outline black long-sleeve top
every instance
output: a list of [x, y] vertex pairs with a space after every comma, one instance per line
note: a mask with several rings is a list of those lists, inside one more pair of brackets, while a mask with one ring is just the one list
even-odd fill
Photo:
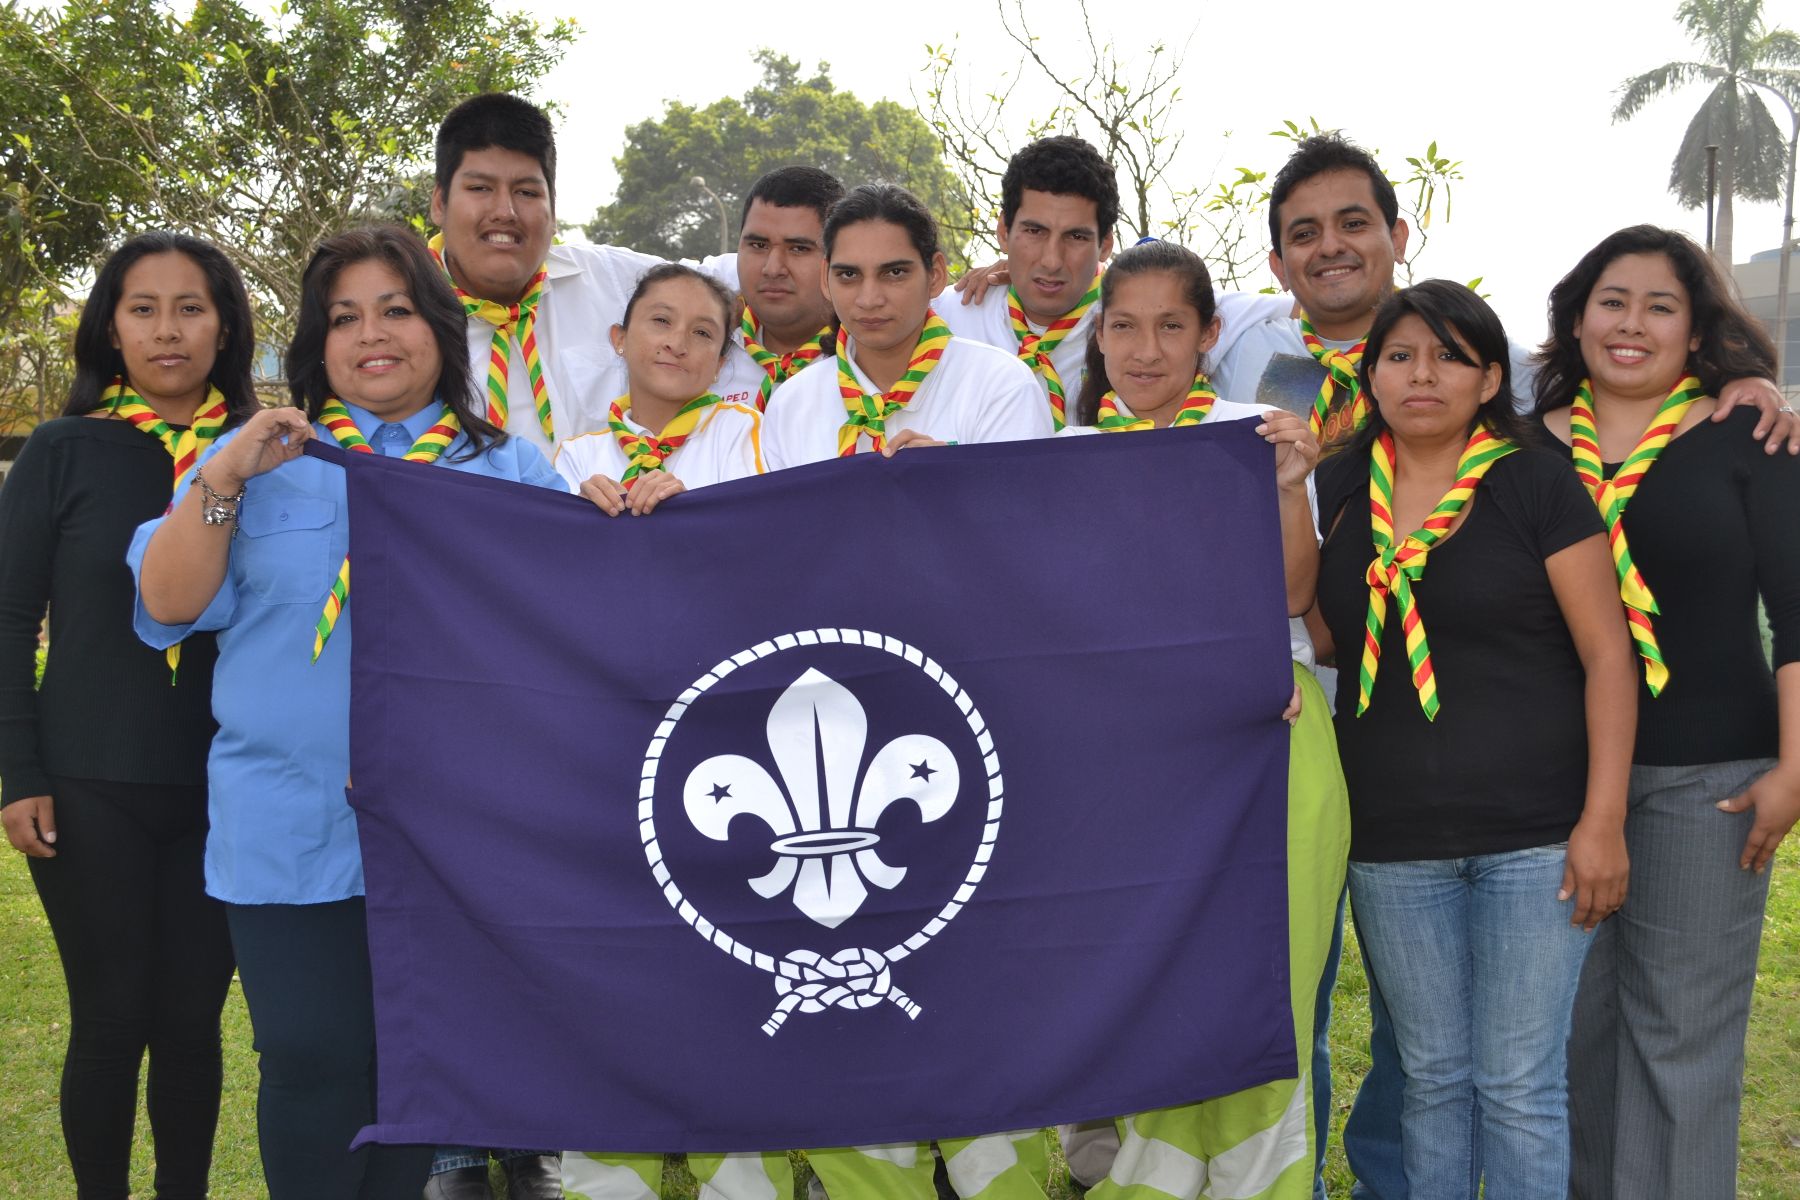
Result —
[[[137, 525], [164, 512], [170, 501], [173, 462], [159, 440], [120, 420], [70, 416], [46, 422], [31, 434], [0, 492], [0, 804], [52, 792], [49, 775], [126, 782], [179, 785], [205, 784], [208, 746], [216, 727], [210, 712], [211, 677], [217, 649], [210, 633], [184, 641], [175, 684], [163, 653], [145, 646], [133, 633], [134, 584], [123, 558]], [[47, 606], [51, 646], [41, 690], [34, 690], [35, 652]]]
[[1668, 443], [1626, 507], [1623, 524], [1632, 556], [1661, 610], [1651, 621], [1670, 676], [1660, 697], [1652, 699], [1640, 673], [1636, 763], [1686, 765], [1776, 756], [1780, 747], [1776, 688], [1757, 620], [1757, 596], [1762, 597], [1774, 636], [1774, 666], [1800, 661], [1800, 462], [1784, 452], [1769, 456], [1751, 434], [1759, 414], [1741, 409], [1720, 423], [1702, 422]]

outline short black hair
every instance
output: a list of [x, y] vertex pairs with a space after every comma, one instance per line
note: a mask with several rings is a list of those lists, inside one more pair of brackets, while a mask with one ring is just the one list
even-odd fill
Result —
[[323, 361], [324, 344], [330, 328], [329, 293], [341, 271], [354, 264], [372, 260], [384, 263], [399, 276], [419, 315], [429, 324], [441, 358], [436, 396], [456, 414], [470, 446], [457, 460], [471, 459], [508, 436], [485, 419], [485, 407], [476, 409], [476, 384], [467, 346], [467, 317], [437, 259], [412, 230], [396, 225], [378, 225], [354, 229], [329, 237], [318, 245], [304, 271], [295, 333], [286, 358], [291, 398], [316, 422], [328, 397], [335, 395]]
[[1279, 257], [1282, 249], [1280, 208], [1295, 188], [1320, 175], [1336, 171], [1357, 171], [1367, 175], [1376, 202], [1390, 232], [1399, 220], [1398, 198], [1392, 183], [1371, 154], [1342, 135], [1341, 131], [1328, 131], [1302, 139], [1277, 174], [1271, 189], [1268, 211], [1273, 250]]
[[1118, 218], [1120, 203], [1116, 174], [1111, 164], [1089, 142], [1074, 136], [1055, 136], [1034, 141], [1011, 156], [1002, 178], [1002, 219], [1009, 231], [1021, 205], [1025, 189], [1060, 195], [1075, 195], [1092, 201], [1096, 207], [1099, 238], [1110, 236]]
[[683, 263], [664, 262], [652, 267], [639, 279], [628, 301], [620, 324], [621, 328], [629, 328], [636, 306], [656, 284], [671, 280], [694, 280], [705, 286], [720, 307], [722, 336], [720, 341], [719, 354], [722, 359], [732, 346], [733, 317], [737, 303], [737, 296], [715, 278]]
[[[1211, 325], [1216, 315], [1216, 299], [1209, 271], [1201, 257], [1186, 247], [1162, 240], [1149, 240], [1128, 248], [1114, 257], [1101, 277], [1101, 294], [1096, 325], [1105, 319], [1105, 310], [1115, 294], [1117, 285], [1137, 275], [1160, 272], [1169, 274], [1180, 283], [1184, 300], [1194, 308], [1203, 329]], [[1086, 350], [1085, 375], [1074, 409], [1075, 424], [1091, 425], [1098, 419], [1099, 399], [1113, 389], [1098, 338], [1090, 336]]]
[[1550, 333], [1534, 357], [1539, 366], [1535, 379], [1536, 409], [1541, 413], [1570, 404], [1582, 380], [1590, 374], [1574, 330], [1604, 269], [1620, 257], [1639, 254], [1664, 256], [1688, 294], [1691, 334], [1699, 338], [1699, 348], [1688, 355], [1684, 370], [1698, 377], [1709, 394], [1716, 396], [1726, 383], [1739, 378], [1774, 378], [1775, 369], [1774, 343], [1758, 321], [1737, 301], [1734, 288], [1715, 259], [1684, 233], [1646, 224], [1622, 228], [1601, 241], [1551, 290], [1548, 304]]
[[552, 204], [555, 200], [556, 156], [553, 125], [545, 112], [526, 100], [508, 93], [485, 93], [462, 101], [447, 115], [437, 131], [435, 146], [435, 187], [447, 196], [454, 176], [467, 152], [498, 148], [523, 154], [536, 160], [543, 171]]
[[804, 207], [814, 210], [823, 224], [832, 209], [845, 194], [845, 187], [836, 177], [821, 169], [800, 165], [789, 165], [766, 172], [755, 181], [744, 197], [740, 219], [740, 228], [747, 219], [752, 203], [759, 199], [772, 206], [789, 208]]
[[1434, 278], [1394, 292], [1377, 309], [1358, 368], [1359, 384], [1370, 402], [1367, 422], [1343, 441], [1346, 449], [1365, 453], [1388, 426], [1380, 411], [1372, 385], [1372, 368], [1378, 363], [1385, 342], [1397, 323], [1409, 315], [1420, 317], [1454, 359], [1480, 370], [1498, 363], [1501, 373], [1497, 394], [1478, 409], [1474, 424], [1484, 426], [1496, 436], [1528, 447], [1539, 442], [1533, 423], [1520, 413], [1513, 394], [1510, 345], [1500, 319], [1488, 303], [1463, 283]]
[[62, 415], [77, 416], [98, 410], [104, 390], [125, 373], [123, 357], [112, 341], [114, 317], [128, 270], [144, 258], [165, 253], [180, 253], [196, 264], [206, 278], [210, 298], [219, 318], [224, 345], [217, 351], [207, 381], [227, 401], [228, 428], [246, 420], [262, 407], [253, 389], [251, 369], [255, 350], [255, 333], [251, 306], [240, 274], [228, 257], [215, 245], [184, 234], [152, 230], [127, 240], [101, 266], [81, 311], [73, 341], [75, 374]]
[[940, 251], [938, 224], [925, 205], [909, 191], [895, 184], [861, 184], [848, 192], [832, 209], [825, 221], [823, 232], [824, 251], [829, 262], [838, 232], [848, 225], [869, 221], [882, 221], [899, 226], [905, 230], [927, 269]]

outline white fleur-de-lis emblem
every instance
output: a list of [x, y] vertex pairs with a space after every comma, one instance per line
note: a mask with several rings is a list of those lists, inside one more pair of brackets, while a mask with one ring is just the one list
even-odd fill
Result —
[[758, 761], [736, 754], [710, 757], [689, 772], [683, 791], [685, 811], [694, 828], [711, 840], [728, 841], [733, 818], [746, 814], [760, 820], [774, 836], [768, 848], [776, 857], [772, 869], [747, 881], [758, 895], [772, 900], [791, 888], [795, 908], [817, 923], [833, 929], [857, 913], [870, 894], [866, 884], [892, 890], [906, 877], [906, 867], [890, 865], [878, 853], [877, 823], [889, 807], [904, 800], [916, 804], [923, 822], [937, 821], [953, 807], [961, 784], [956, 759], [942, 740], [923, 734], [905, 734], [882, 745], [858, 780], [868, 733], [868, 715], [849, 689], [810, 667], [781, 694], [766, 720], [769, 749], [781, 783]]
[[[924, 949], [970, 904], [993, 859], [1004, 806], [1001, 772], [993, 735], [970, 696], [942, 664], [902, 639], [869, 630], [823, 627], [780, 634], [719, 661], [673, 700], [647, 746], [639, 794], [639, 828], [647, 864], [668, 905], [704, 941], [732, 959], [772, 976], [778, 1000], [761, 1029], [773, 1038], [791, 1015], [894, 1005], [912, 1020], [925, 1010], [899, 986], [894, 967]], [[765, 721], [773, 774], [763, 762], [740, 755], [716, 755], [698, 764], [680, 785], [659, 792], [660, 768], [671, 745], [685, 742], [683, 719], [693, 707], [707, 705], [713, 688], [735, 672], [793, 651], [829, 661], [839, 646], [886, 654], [897, 669], [923, 673], [940, 697], [923, 701], [966, 728], [965, 764], [975, 770], [964, 808], [979, 806], [981, 829], [973, 845], [946, 823], [932, 833], [933, 854], [969, 855], [962, 878], [935, 909], [926, 909], [916, 930], [884, 946], [846, 945], [824, 950], [802, 945], [779, 951], [756, 947], [700, 910], [684, 891], [677, 867], [665, 858], [658, 830], [658, 807], [676, 808], [705, 838], [728, 843], [735, 816], [754, 815], [774, 837], [756, 846], [746, 877], [754, 893], [768, 902], [792, 890], [792, 903], [810, 920], [831, 930], [853, 918], [870, 895], [868, 885], [891, 890], [906, 877], [906, 868], [892, 865], [877, 852], [882, 814], [901, 800], [917, 805], [923, 823], [937, 822], [957, 803], [963, 777], [950, 747], [936, 737], [910, 733], [887, 742], [862, 766], [870, 719], [851, 690], [809, 667], [782, 692]], [[793, 924], [751, 920], [752, 935]], [[740, 838], [754, 826], [737, 823]]]

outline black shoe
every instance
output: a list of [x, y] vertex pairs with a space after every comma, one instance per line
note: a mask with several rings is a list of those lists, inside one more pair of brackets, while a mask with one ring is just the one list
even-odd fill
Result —
[[507, 1182], [507, 1200], [563, 1200], [561, 1161], [559, 1154], [550, 1154], [507, 1158], [503, 1160], [502, 1166]]
[[459, 1168], [432, 1176], [424, 1189], [423, 1200], [494, 1200], [489, 1184], [489, 1173], [486, 1165]]

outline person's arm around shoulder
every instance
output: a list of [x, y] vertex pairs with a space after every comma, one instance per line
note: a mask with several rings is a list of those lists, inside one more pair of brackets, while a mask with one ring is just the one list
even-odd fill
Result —
[[1746, 405], [1754, 407], [1761, 414], [1751, 436], [1763, 441], [1765, 453], [1774, 455], [1785, 445], [1789, 455], [1800, 455], [1800, 417], [1772, 380], [1764, 378], [1744, 378], [1731, 381], [1721, 387], [1712, 421], [1725, 421], [1736, 407]]
[[297, 458], [312, 435], [311, 424], [298, 408], [280, 407], [258, 411], [231, 439], [206, 459], [196, 473], [197, 479], [158, 527], [145, 548], [139, 579], [139, 596], [146, 615], [161, 625], [182, 625], [196, 621], [219, 590], [227, 570], [232, 535], [236, 528], [236, 505], [225, 505], [232, 510], [231, 520], [208, 526], [201, 515], [209, 500], [206, 491], [225, 499], [242, 496], [248, 481]]
[[[1569, 837], [1559, 900], [1575, 900], [1570, 922], [1590, 931], [1624, 902], [1630, 867], [1624, 837], [1627, 796], [1636, 729], [1638, 681], [1633, 644], [1629, 634], [1615, 568], [1604, 532], [1596, 531], [1556, 550], [1544, 559], [1549, 582], [1585, 672], [1584, 702], [1588, 745], [1586, 799], [1582, 813]], [[1597, 513], [1571, 471], [1549, 476], [1554, 486], [1545, 490], [1565, 507], [1597, 522]], [[1546, 469], [1553, 472], [1561, 465], [1546, 461]]]

